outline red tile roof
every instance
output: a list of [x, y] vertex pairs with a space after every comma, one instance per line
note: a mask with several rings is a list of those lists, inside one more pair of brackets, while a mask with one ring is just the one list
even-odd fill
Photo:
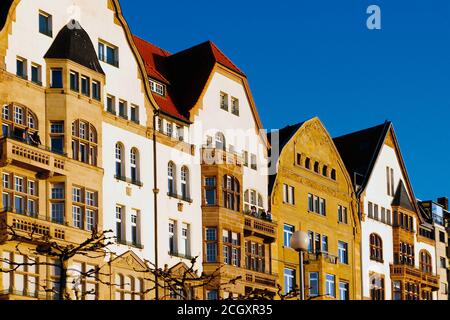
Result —
[[167, 95], [163, 97], [153, 93], [154, 98], [162, 112], [182, 120], [188, 121], [190, 111], [194, 107], [203, 91], [215, 64], [217, 63], [235, 72], [244, 77], [245, 75], [213, 42], [208, 41], [177, 53], [173, 54], [150, 43], [134, 35], [134, 42], [144, 61], [148, 76], [165, 84], [167, 89]]

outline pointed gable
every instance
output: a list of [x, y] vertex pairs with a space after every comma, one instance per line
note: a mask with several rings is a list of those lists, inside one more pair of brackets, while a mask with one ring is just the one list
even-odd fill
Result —
[[104, 72], [100, 65], [94, 46], [88, 34], [76, 20], [73, 24], [76, 27], [70, 27], [66, 25], [61, 29], [44, 57], [47, 59], [65, 59], [70, 60], [99, 73], [104, 74]]
[[409, 196], [402, 180], [400, 180], [400, 182], [397, 188], [392, 204], [393, 207], [399, 207], [412, 211], [414, 211], [414, 207]]

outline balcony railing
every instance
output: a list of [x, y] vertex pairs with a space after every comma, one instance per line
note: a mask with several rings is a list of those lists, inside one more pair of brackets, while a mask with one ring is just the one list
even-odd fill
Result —
[[243, 166], [244, 161], [242, 156], [237, 154], [237, 153], [211, 147], [203, 147], [201, 150], [201, 163], [204, 165], [235, 165], [241, 167]]
[[261, 273], [248, 270], [245, 270], [246, 274], [245, 275], [245, 280], [250, 283], [264, 286], [268, 286], [274, 288], [276, 287], [277, 277], [277, 275], [275, 275], [267, 273]]
[[91, 235], [90, 231], [83, 230], [69, 226], [69, 223], [49, 217], [45, 217], [37, 215], [33, 215], [31, 216], [14, 212], [14, 209], [6, 208], [0, 212], [0, 215], [5, 225], [0, 226], [3, 228], [8, 227], [13, 229], [17, 234], [24, 233], [28, 235], [32, 233], [36, 236], [47, 236], [59, 240], [77, 243], [84, 240], [83, 235], [87, 238]]
[[0, 296], [11, 295], [29, 298], [34, 299], [47, 300], [47, 295], [43, 294], [40, 294], [36, 292], [35, 293], [31, 292], [26, 291], [28, 290], [24, 290], [22, 291], [11, 288], [9, 289], [0, 291]]
[[180, 200], [190, 203], [194, 202], [193, 201], [189, 196], [185, 195], [178, 195], [177, 193], [169, 192], [167, 194], [170, 198], [174, 198]]
[[309, 252], [307, 258], [308, 256], [308, 260], [313, 261], [317, 261], [321, 260], [327, 263], [332, 264], [337, 264], [339, 258], [326, 252], [315, 252], [313, 253]]
[[275, 240], [277, 233], [277, 228], [276, 223], [269, 220], [266, 220], [249, 215], [245, 215], [244, 228], [247, 232], [265, 237], [267, 239]]
[[412, 266], [406, 265], [391, 264], [390, 269], [391, 277], [397, 276], [395, 277], [411, 278], [415, 280], [420, 281], [433, 288], [439, 289], [439, 276], [431, 273], [424, 272], [418, 268]]
[[115, 174], [114, 178], [121, 181], [135, 185], [141, 187], [143, 187], [143, 183], [140, 181], [133, 179], [122, 176], [116, 175]]
[[36, 170], [40, 171], [57, 172], [64, 175], [65, 165], [65, 155], [51, 150], [50, 148], [40, 145], [34, 145], [20, 138], [13, 136], [5, 136], [0, 139], [1, 149], [1, 156], [4, 161], [10, 159], [19, 163], [22, 163], [33, 166]]

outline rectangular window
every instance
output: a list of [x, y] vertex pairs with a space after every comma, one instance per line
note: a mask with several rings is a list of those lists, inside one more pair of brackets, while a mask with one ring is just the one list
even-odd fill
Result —
[[309, 275], [309, 295], [310, 297], [314, 297], [319, 295], [319, 273], [317, 272], [310, 272]]
[[322, 237], [322, 252], [324, 253], [328, 253], [328, 237], [324, 235]]
[[392, 223], [392, 219], [391, 210], [387, 209], [386, 212], [386, 218], [387, 224], [391, 225]]
[[447, 267], [446, 258], [444, 257], [440, 257], [440, 268], [446, 269]]
[[313, 196], [312, 194], [308, 194], [308, 211], [310, 212], [314, 212], [314, 201]]
[[251, 155], [251, 169], [256, 170], [257, 170], [257, 159], [256, 155], [252, 154]]
[[40, 12], [39, 15], [39, 31], [40, 33], [50, 37], [52, 37], [52, 16], [46, 13], [42, 12]]
[[284, 271], [284, 288], [285, 294], [288, 294], [294, 291], [296, 285], [295, 274], [295, 270], [287, 268], [285, 268]]
[[137, 245], [139, 243], [138, 238], [139, 234], [138, 223], [138, 218], [139, 212], [135, 210], [133, 210], [133, 212], [131, 215], [131, 240], [133, 244], [133, 245]]
[[368, 216], [369, 218], [373, 218], [373, 204], [372, 202], [368, 202]]
[[130, 109], [130, 113], [131, 121], [135, 122], [135, 123], [139, 124], [139, 110], [138, 106], [134, 105], [131, 105]]
[[37, 212], [36, 207], [36, 201], [31, 199], [28, 199], [27, 204], [27, 209], [28, 215], [32, 216], [32, 217], [36, 215]]
[[56, 200], [64, 200], [64, 184], [55, 184], [52, 186], [51, 193], [51, 199]]
[[27, 69], [27, 63], [25, 59], [21, 58], [17, 58], [16, 63], [16, 75], [19, 77], [26, 79], [27, 77], [26, 73]]
[[391, 185], [390, 172], [390, 168], [388, 167], [386, 167], [386, 174], [387, 188], [387, 192], [388, 196], [391, 196]]
[[72, 190], [72, 201], [77, 203], [81, 203], [82, 202], [81, 195], [81, 189], [79, 188], [74, 187]]
[[51, 69], [51, 88], [63, 88], [63, 78], [62, 69], [60, 68], [53, 68], [55, 69]]
[[63, 134], [64, 132], [64, 122], [52, 122], [50, 126], [50, 132], [53, 134]]
[[338, 222], [343, 224], [347, 224], [348, 222], [347, 212], [347, 208], [339, 205], [338, 208]]
[[10, 189], [10, 175], [6, 173], [3, 173], [2, 176], [2, 184], [3, 188]]
[[215, 206], [217, 202], [216, 189], [216, 177], [206, 177], [205, 180], [205, 197], [206, 205], [211, 206]]
[[89, 231], [94, 231], [96, 227], [96, 216], [94, 211], [92, 210], [86, 209], [86, 229]]
[[119, 103], [119, 116], [122, 118], [127, 119], [127, 113], [128, 115], [127, 108], [127, 104], [124, 100], [120, 100]]
[[98, 101], [101, 101], [101, 85], [99, 81], [92, 81], [92, 98]]
[[89, 207], [90, 206], [96, 207], [96, 200], [95, 193], [90, 191], [86, 191], [86, 203]]
[[152, 92], [153, 92], [161, 96], [165, 96], [165, 86], [162, 84], [151, 80], [150, 83], [151, 88]]
[[31, 81], [36, 84], [41, 85], [42, 85], [42, 70], [41, 66], [36, 64], [32, 64], [31, 67]]
[[190, 255], [190, 226], [187, 224], [183, 224], [182, 229], [182, 239], [183, 251], [186, 257], [189, 257]]
[[71, 71], [70, 72], [70, 88], [72, 91], [79, 92], [79, 74], [77, 72]]
[[348, 244], [344, 242], [340, 241], [339, 240], [338, 244], [339, 262], [342, 264], [348, 264]]
[[327, 296], [335, 298], [336, 297], [335, 284], [335, 276], [330, 274], [326, 274], [326, 294]]
[[340, 300], [349, 300], [349, 284], [346, 282], [340, 282], [339, 285], [339, 289], [340, 297], [339, 295]]
[[290, 225], [285, 224], [284, 227], [284, 247], [290, 248], [291, 246], [291, 239], [295, 231], [295, 227]]
[[233, 115], [239, 116], [240, 112], [239, 100], [236, 98], [232, 97], [231, 100], [231, 111]]
[[169, 250], [170, 254], [172, 254], [176, 253], [176, 232], [177, 228], [176, 226], [176, 222], [172, 220], [170, 220], [169, 223]]
[[310, 253], [314, 253], [314, 232], [310, 231], [308, 231], [308, 236], [309, 240], [308, 247], [308, 252]]
[[60, 224], [64, 223], [64, 203], [52, 203], [51, 206], [51, 210], [52, 222], [58, 223]]
[[100, 42], [99, 43], [99, 60], [107, 63], [116, 67], [119, 67], [119, 52], [117, 47]]
[[82, 229], [82, 210], [81, 208], [77, 206], [73, 206], [72, 208], [73, 222], [73, 226], [76, 228]]
[[219, 297], [218, 292], [217, 290], [208, 290], [207, 293], [207, 300], [211, 301], [218, 300]]
[[20, 193], [24, 192], [24, 188], [23, 179], [22, 177], [15, 176], [15, 191], [18, 192], [22, 192]]
[[377, 204], [375, 204], [374, 207], [374, 213], [373, 211], [374, 217], [373, 216], [374, 220], [379, 220], [378, 208], [379, 208]]
[[326, 200], [321, 198], [320, 199], [319, 201], [320, 205], [319, 210], [319, 214], [323, 216], [326, 216]]
[[107, 98], [106, 103], [107, 101], [107, 110], [109, 113], [116, 114], [115, 103], [115, 97], [110, 95], [108, 95]]
[[228, 111], [228, 95], [222, 92], [220, 94], [220, 108], [223, 110]]
[[90, 97], [90, 78], [85, 76], [81, 76], [81, 93], [85, 96]]
[[381, 207], [381, 222], [385, 223], [386, 221], [386, 209], [383, 207]]
[[206, 262], [208, 263], [212, 263], [217, 262], [217, 229], [215, 228], [206, 228], [206, 237], [205, 237], [207, 242], [206, 245]]
[[36, 185], [35, 181], [29, 180], [28, 181], [28, 194], [34, 196], [38, 195], [37, 194], [36, 189]]
[[118, 242], [120, 242], [124, 240], [122, 236], [122, 225], [123, 209], [125, 209], [121, 206], [116, 206], [116, 237]]
[[14, 206], [15, 212], [19, 214], [23, 214], [25, 213], [24, 206], [23, 198], [20, 196], [14, 196]]

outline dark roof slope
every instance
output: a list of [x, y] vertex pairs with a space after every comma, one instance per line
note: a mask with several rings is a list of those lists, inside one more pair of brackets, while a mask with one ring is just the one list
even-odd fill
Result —
[[415, 211], [414, 206], [412, 203], [402, 180], [401, 179], [391, 205], [393, 206], [397, 206], [411, 211]]
[[10, 9], [13, 2], [13, 0], [1, 0], [0, 3], [0, 30], [2, 30], [3, 29], [6, 22], [7, 17]]
[[[269, 150], [269, 157], [271, 161], [279, 162], [278, 161], [279, 156], [286, 145], [303, 125], [306, 122], [302, 122], [297, 124], [288, 126], [282, 129], [278, 130], [273, 130], [268, 132], [267, 136], [268, 140], [272, 147]], [[269, 194], [271, 194], [276, 180], [277, 174], [272, 174], [274, 175], [269, 175]], [[272, 150], [278, 150], [279, 154], [272, 158]], [[279, 141], [274, 141], [271, 139], [276, 139], [277, 134]]]
[[215, 64], [217, 63], [245, 77], [245, 75], [226, 55], [221, 52], [215, 44], [210, 41], [205, 42], [177, 53], [173, 54], [150, 43], [138, 37], [134, 36], [134, 41], [144, 61], [148, 76], [167, 85], [167, 96], [163, 97], [153, 95], [159, 106], [162, 111], [168, 114], [184, 120], [189, 119], [190, 112], [197, 102], [201, 95], [204, 89]]
[[72, 28], [74, 27], [69, 28], [67, 25], [62, 28], [56, 37], [47, 53], [45, 54], [44, 58], [67, 59], [77, 63], [100, 73], [104, 74], [100, 64], [92, 42], [88, 34], [77, 21], [71, 25], [76, 25], [80, 27]]
[[349, 173], [353, 183], [355, 183], [355, 173], [358, 173], [358, 184], [364, 187], [364, 183], [366, 182], [375, 163], [376, 157], [380, 150], [391, 125], [391, 122], [385, 122], [384, 124], [373, 127], [352, 133], [339, 137], [333, 139], [336, 146], [342, 158]]

